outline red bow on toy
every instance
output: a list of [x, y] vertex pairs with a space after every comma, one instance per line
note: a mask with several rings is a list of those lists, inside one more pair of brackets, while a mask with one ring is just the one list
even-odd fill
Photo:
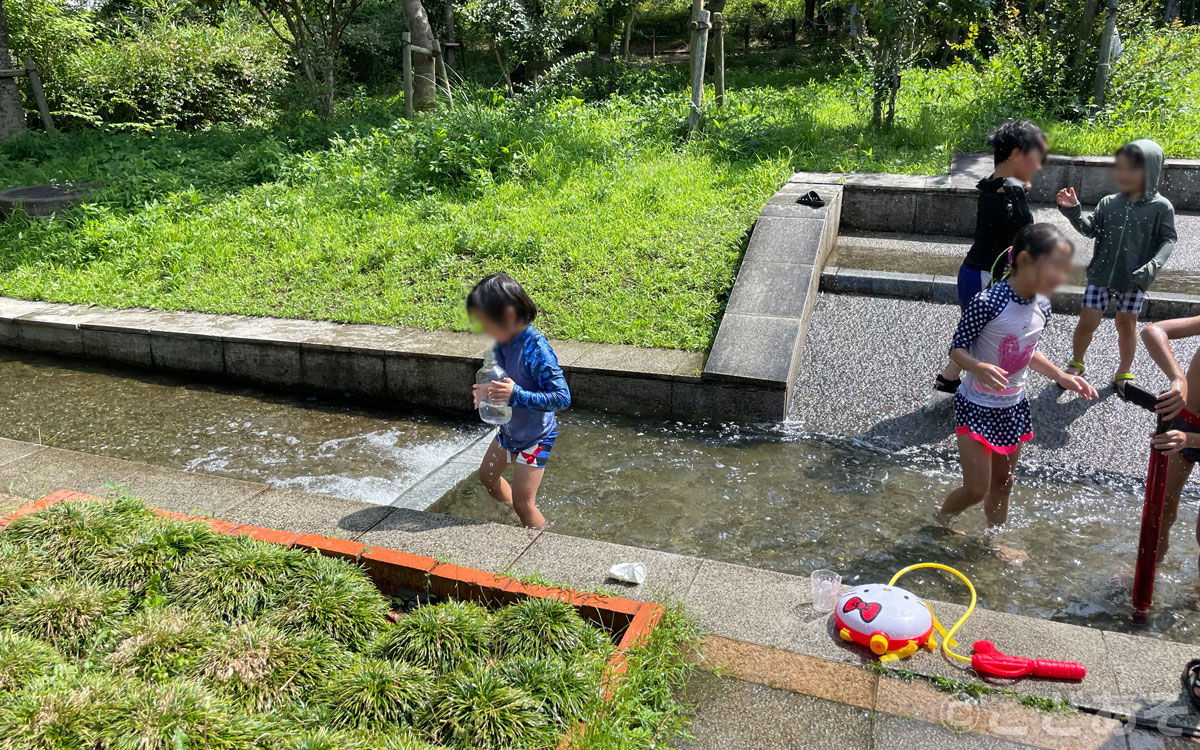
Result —
[[858, 610], [862, 620], [868, 623], [874, 620], [879, 614], [881, 610], [881, 605], [875, 602], [869, 603], [862, 600], [858, 597], [851, 597], [845, 604], [843, 608], [843, 613], [848, 613], [854, 610]]

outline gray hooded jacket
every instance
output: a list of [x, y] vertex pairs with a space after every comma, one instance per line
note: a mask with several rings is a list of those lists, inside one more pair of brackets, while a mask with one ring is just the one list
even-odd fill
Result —
[[1158, 272], [1172, 254], [1177, 237], [1173, 204], [1158, 192], [1164, 164], [1164, 155], [1160, 146], [1152, 140], [1142, 139], [1134, 142], [1145, 156], [1146, 192], [1136, 202], [1120, 192], [1103, 197], [1090, 217], [1084, 217], [1080, 205], [1059, 209], [1080, 233], [1095, 240], [1093, 255], [1087, 269], [1088, 284], [1121, 292], [1148, 289]]

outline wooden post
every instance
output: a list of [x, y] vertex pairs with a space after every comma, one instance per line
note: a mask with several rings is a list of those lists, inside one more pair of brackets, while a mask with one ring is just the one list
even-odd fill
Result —
[[689, 133], [695, 131], [699, 126], [703, 96], [704, 78], [708, 32], [711, 25], [709, 21], [710, 15], [709, 10], [701, 9], [694, 24], [693, 38], [694, 42], [692, 51], [691, 108], [689, 119]]
[[449, 82], [447, 68], [441, 44], [437, 39], [432, 41], [432, 50], [434, 54], [435, 64], [435, 85], [440, 84], [446, 97], [449, 108], [453, 109], [453, 99]]
[[402, 71], [405, 117], [410, 120], [414, 118], [413, 88], [413, 78], [411, 33], [406, 31], [402, 33]]
[[650, 56], [651, 60], [655, 59], [656, 55], [656, 30], [652, 28], [651, 35], [651, 39]]
[[50, 133], [56, 132], [50, 113], [38, 71], [32, 59], [28, 57], [23, 59], [31, 89], [45, 129]]
[[723, 107], [725, 103], [725, 63], [724, 26], [723, 13], [718, 12], [712, 14], [712, 24], [713, 28], [715, 101], [718, 107]]

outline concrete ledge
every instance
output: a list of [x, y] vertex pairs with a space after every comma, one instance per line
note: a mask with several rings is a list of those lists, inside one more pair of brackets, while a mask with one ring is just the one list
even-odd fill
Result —
[[[992, 173], [993, 161], [990, 153], [961, 153], [954, 156], [949, 174], [922, 175], [798, 172], [791, 177], [790, 186], [843, 186], [842, 228], [857, 230], [911, 234], [973, 236], [976, 214], [976, 182]], [[1050, 155], [1030, 192], [1032, 203], [1053, 204], [1058, 189], [1071, 186], [1076, 188], [1084, 204], [1093, 205], [1102, 197], [1115, 191], [1111, 178], [1112, 158]], [[1177, 211], [1200, 211], [1200, 160], [1167, 160], [1162, 193], [1171, 199]]]
[[[771, 419], [785, 419], [799, 356], [818, 291], [820, 272], [834, 246], [842, 213], [843, 188], [828, 182], [791, 181], [775, 194], [764, 208], [756, 224], [701, 379], [687, 391], [677, 382], [674, 409], [689, 410], [694, 407], [680, 401], [710, 405], [718, 410], [734, 406], [733, 418], [766, 410]], [[814, 189], [826, 202], [818, 209], [796, 203], [798, 198]], [[740, 392], [734, 395], [715, 390], [705, 380], [725, 380], [724, 390]]]
[[[1075, 187], [1080, 198], [1085, 204], [1095, 204], [1101, 198], [1116, 191], [1112, 178], [1113, 156], [1074, 156], [1051, 154], [1048, 158], [1030, 194], [1032, 201], [1042, 203], [1052, 203], [1058, 190], [1065, 187]], [[1164, 166], [1162, 192], [1171, 199], [1177, 210], [1200, 211], [1200, 159], [1168, 159]], [[993, 161], [991, 153], [961, 153], [954, 156], [950, 174], [956, 186], [973, 188], [975, 182], [991, 174]]]
[[[820, 275], [820, 289], [827, 292], [918, 300], [944, 304], [958, 304], [957, 281], [954, 277], [923, 274], [914, 274], [833, 267], [828, 267]], [[1147, 297], [1140, 319], [1144, 321], [1160, 320], [1200, 315], [1200, 295], [1168, 293], [1153, 293]], [[1064, 314], [1078, 314], [1083, 302], [1084, 287], [1064, 284], [1051, 299], [1052, 311]]]
[[[249, 382], [272, 388], [326, 392], [465, 413], [472, 411], [468, 391], [489, 341], [474, 334], [325, 322], [135, 309], [125, 310], [0, 298], [0, 346], [47, 353], [89, 357], [133, 366]], [[772, 421], [785, 416], [784, 383], [731, 385], [728, 380], [706, 375], [704, 353], [580, 342], [554, 341], [554, 345], [573, 392], [573, 403], [581, 408], [625, 414], [689, 420]], [[765, 228], [751, 267], [774, 268], [787, 250]], [[826, 222], [814, 221], [817, 234], [801, 244], [809, 264], [822, 261], [833, 246], [833, 236], [820, 234]], [[813, 266], [790, 262], [794, 281], [808, 283]], [[774, 228], [804, 225], [804, 220], [784, 217], [770, 220]], [[799, 315], [812, 305], [803, 294], [790, 314]]]

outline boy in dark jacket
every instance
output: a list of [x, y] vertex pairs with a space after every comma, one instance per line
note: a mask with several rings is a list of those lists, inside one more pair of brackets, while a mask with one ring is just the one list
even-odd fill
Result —
[[[979, 194], [974, 240], [959, 270], [957, 284], [960, 307], [965, 309], [974, 296], [1005, 275], [1008, 265], [1008, 252], [1018, 231], [1034, 222], [1027, 198], [1029, 183], [1042, 167], [1048, 150], [1046, 135], [1034, 123], [1024, 120], [1008, 119], [989, 135], [988, 141], [994, 150], [994, 170], [992, 175], [976, 184]], [[960, 369], [951, 362], [936, 377], [935, 390], [955, 394], [960, 383]]]
[[1158, 272], [1171, 255], [1177, 238], [1173, 205], [1158, 192], [1164, 163], [1164, 153], [1157, 143], [1146, 138], [1127, 144], [1117, 151], [1114, 168], [1114, 180], [1119, 192], [1103, 197], [1090, 217], [1084, 217], [1074, 188], [1063, 189], [1056, 195], [1059, 209], [1080, 233], [1095, 240], [1093, 256], [1087, 268], [1087, 287], [1073, 343], [1073, 357], [1068, 363], [1068, 372], [1085, 375], [1085, 355], [1110, 300], [1115, 302], [1120, 364], [1112, 382], [1118, 388], [1135, 379], [1130, 370], [1136, 350], [1136, 325], [1147, 291]]

